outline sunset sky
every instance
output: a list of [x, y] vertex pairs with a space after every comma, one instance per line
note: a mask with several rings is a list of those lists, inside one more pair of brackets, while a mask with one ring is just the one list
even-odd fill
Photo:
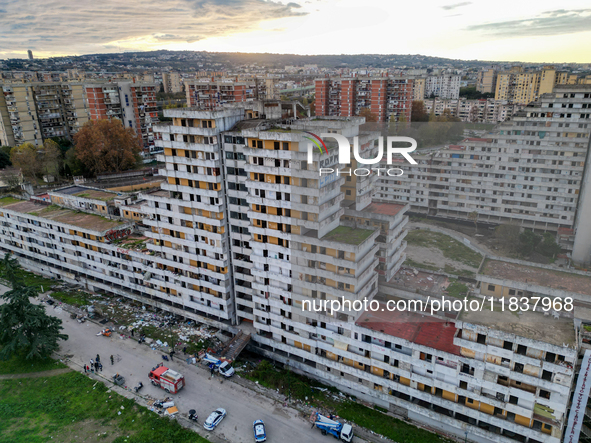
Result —
[[234, 52], [259, 52], [309, 54], [418, 54], [463, 59], [498, 60], [536, 62], [591, 62], [591, 3], [587, 0], [546, 1], [484, 0], [465, 1], [319, 0], [290, 1], [238, 0], [100, 0], [46, 0], [0, 0], [0, 58], [26, 58], [28, 48], [38, 57], [159, 49]]

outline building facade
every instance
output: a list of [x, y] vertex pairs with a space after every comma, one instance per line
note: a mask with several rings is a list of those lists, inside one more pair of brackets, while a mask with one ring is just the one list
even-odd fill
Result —
[[91, 120], [110, 119], [115, 118], [120, 120], [125, 128], [132, 128], [140, 139], [145, 153], [154, 153], [159, 150], [155, 148], [153, 127], [158, 121], [158, 110], [156, 100], [157, 86], [153, 83], [141, 83], [133, 81], [87, 83], [84, 86]]
[[377, 122], [385, 122], [410, 121], [413, 96], [413, 80], [408, 78], [388, 77], [340, 77], [332, 78], [315, 79], [315, 111], [317, 116], [342, 117], [359, 116], [362, 110], [369, 110], [375, 117]]
[[526, 227], [554, 231], [560, 228], [573, 228], [578, 218], [583, 221], [585, 212], [576, 215], [583, 186], [585, 166], [588, 160], [589, 134], [591, 130], [591, 86], [577, 86], [557, 86], [552, 94], [546, 94], [537, 102], [523, 109], [485, 138], [467, 138], [457, 145], [415, 156], [420, 165], [406, 167], [405, 175], [395, 178], [381, 177], [374, 195], [377, 201], [409, 203], [413, 212], [454, 219], [466, 219], [470, 213], [478, 212], [478, 220], [495, 224], [514, 222]]
[[7, 146], [15, 146], [27, 142], [36, 145], [41, 145], [45, 139], [56, 137], [65, 137], [71, 139], [89, 118], [89, 112], [87, 107], [83, 85], [76, 83], [34, 83], [24, 83], [2, 84], [3, 93], [0, 97], [0, 144]]
[[441, 99], [458, 99], [459, 97], [461, 75], [455, 75], [445, 74], [447, 75], [431, 76], [427, 76], [425, 83], [425, 98], [439, 97]]

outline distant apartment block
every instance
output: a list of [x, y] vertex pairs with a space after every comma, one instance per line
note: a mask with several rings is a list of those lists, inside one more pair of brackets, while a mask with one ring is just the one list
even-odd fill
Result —
[[183, 83], [179, 72], [162, 72], [162, 83], [165, 93], [179, 93], [183, 92]]
[[438, 97], [441, 99], [458, 99], [459, 97], [461, 75], [454, 75], [444, 74], [446, 75], [432, 76], [427, 76], [425, 83], [425, 98]]
[[226, 104], [246, 102], [257, 100], [262, 100], [266, 98], [266, 84], [264, 79], [238, 80], [224, 79], [222, 80], [200, 81], [185, 81], [185, 88], [187, 99], [187, 103], [189, 107], [196, 107], [203, 110], [211, 110], [219, 108]]
[[508, 71], [500, 72], [495, 72], [495, 100], [507, 100], [514, 103], [527, 104], [536, 100], [543, 94], [552, 92], [553, 88], [560, 85], [578, 85], [591, 84], [591, 76], [581, 77], [575, 74], [571, 74], [564, 72], [557, 72], [552, 66], [548, 66], [538, 71], [525, 71], [522, 66], [517, 66]]
[[484, 93], [494, 94], [496, 90], [497, 70], [494, 68], [486, 68], [478, 72], [476, 87], [477, 91]]
[[112, 82], [85, 83], [84, 87], [88, 103], [88, 108], [91, 120], [118, 118], [125, 127], [132, 128], [141, 140], [145, 153], [155, 152], [153, 125], [158, 123], [158, 111], [156, 101], [157, 86], [153, 83], [140, 83], [125, 81]]
[[[525, 227], [553, 231], [578, 225], [582, 232], [588, 232], [582, 220], [588, 220], [588, 191], [584, 183], [588, 183], [585, 167], [588, 158], [591, 123], [591, 85], [557, 86], [552, 94], [547, 94], [514, 115], [511, 120], [503, 123], [488, 138], [469, 138], [440, 150], [413, 155], [420, 165], [412, 166], [401, 164], [406, 173], [398, 178], [381, 177], [373, 197], [379, 201], [409, 203], [413, 212], [454, 219], [467, 219], [470, 213], [477, 212], [479, 221], [497, 224], [513, 222]], [[577, 211], [582, 193], [586, 196], [582, 207]]]
[[413, 79], [398, 77], [334, 77], [328, 78], [315, 79], [315, 111], [317, 116], [342, 117], [359, 116], [362, 109], [368, 109], [376, 118], [377, 122], [392, 122], [402, 120], [410, 121], [413, 96]]
[[39, 145], [46, 139], [54, 137], [65, 137], [71, 139], [74, 135], [90, 117], [85, 98], [84, 87], [81, 83], [22, 83], [2, 84], [3, 93], [0, 97], [0, 144], [7, 146], [15, 146], [27, 142]]
[[428, 114], [432, 113], [436, 116], [440, 116], [447, 110], [454, 116], [465, 122], [497, 123], [505, 121], [511, 117], [517, 111], [524, 108], [525, 105], [514, 104], [504, 100], [485, 99], [473, 100], [462, 98], [455, 100], [427, 99], [423, 100], [425, 109]]
[[426, 78], [422, 77], [413, 77], [412, 89], [413, 101], [420, 101], [424, 100], [425, 96], [425, 90]]

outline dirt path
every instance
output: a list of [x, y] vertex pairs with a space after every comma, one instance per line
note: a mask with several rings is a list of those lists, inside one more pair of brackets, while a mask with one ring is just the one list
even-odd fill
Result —
[[73, 371], [71, 368], [61, 368], [59, 369], [55, 369], [46, 371], [36, 372], [17, 374], [6, 374], [0, 375], [0, 380], [10, 379], [31, 378], [36, 378], [53, 376], [62, 374]]

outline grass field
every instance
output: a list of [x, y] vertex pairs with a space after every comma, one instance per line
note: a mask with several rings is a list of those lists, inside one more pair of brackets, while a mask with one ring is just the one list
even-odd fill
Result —
[[[37, 290], [41, 291], [41, 287], [44, 291], [49, 291], [50, 287], [58, 283], [54, 280], [49, 279], [24, 270], [20, 268], [16, 270], [16, 274], [23, 279], [24, 284], [27, 286], [33, 286], [37, 288]], [[4, 273], [0, 270], [0, 280], [6, 280]], [[1, 255], [0, 260], [5, 256]]]
[[14, 356], [10, 360], [4, 361], [0, 361], [0, 374], [10, 374], [27, 373], [45, 371], [54, 369], [65, 368], [68, 366], [58, 361], [49, 358], [45, 359], [39, 359], [27, 360], [23, 357], [19, 356]]
[[92, 442], [123, 443], [154, 443], [159, 442], [182, 443], [199, 443], [208, 441], [197, 434], [181, 427], [177, 422], [159, 416], [134, 402], [111, 391], [101, 382], [96, 382], [77, 372], [73, 372], [53, 377], [0, 381], [0, 443], [41, 443], [50, 442], [69, 443]]
[[409, 232], [405, 239], [409, 245], [419, 246], [429, 248], [439, 249], [446, 258], [456, 261], [473, 268], [478, 268], [482, 259], [481, 255], [449, 236], [441, 233], [420, 229], [416, 229]]

